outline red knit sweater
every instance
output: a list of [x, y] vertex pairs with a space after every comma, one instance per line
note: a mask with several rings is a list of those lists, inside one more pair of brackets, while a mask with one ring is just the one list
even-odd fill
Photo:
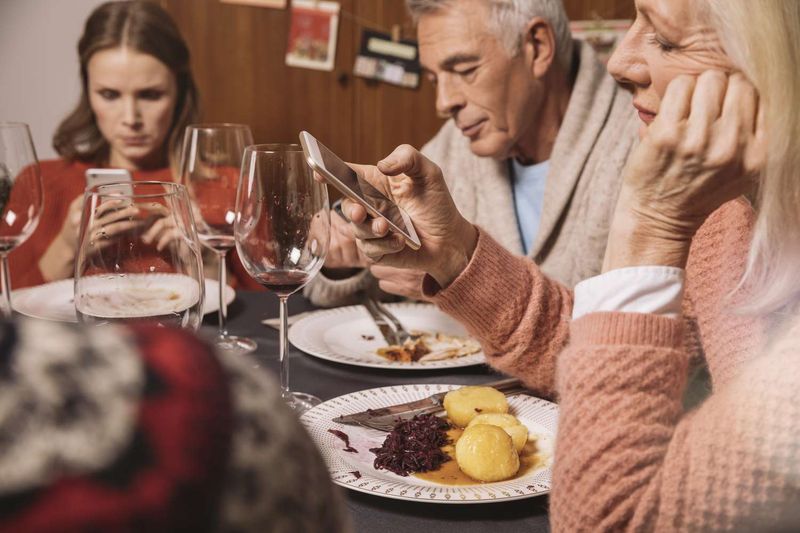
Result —
[[[436, 302], [467, 325], [482, 341], [490, 363], [503, 371], [521, 376], [529, 386], [550, 395], [558, 392], [561, 408], [550, 515], [555, 531], [654, 530], [662, 531], [757, 530], [781, 529], [800, 524], [800, 370], [800, 327], [766, 350], [763, 321], [735, 314], [735, 303], [746, 294], [729, 297], [744, 268], [754, 217], [748, 202], [739, 199], [722, 207], [706, 223], [694, 239], [689, 259], [683, 320], [645, 314], [593, 313], [570, 324], [572, 293], [543, 276], [533, 263], [511, 256], [483, 233], [469, 268], [449, 287], [437, 295]], [[689, 357], [702, 348], [714, 383], [714, 392], [695, 412], [683, 413], [682, 400]]]
[[[44, 194], [44, 209], [36, 230], [24, 243], [10, 253], [9, 257], [12, 289], [16, 289], [46, 283], [38, 265], [39, 260], [59, 233], [66, 218], [70, 203], [77, 197], [83, 194], [85, 186], [85, 171], [93, 166], [86, 163], [61, 160], [49, 160], [40, 163]], [[235, 253], [229, 254], [228, 266], [232, 274], [231, 282], [241, 288], [260, 289], [259, 285], [247, 274]], [[132, 172], [134, 181], [173, 181], [171, 169], [164, 168], [151, 171]]]

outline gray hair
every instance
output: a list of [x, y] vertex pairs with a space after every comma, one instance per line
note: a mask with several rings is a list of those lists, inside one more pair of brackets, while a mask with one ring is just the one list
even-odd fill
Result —
[[[489, 3], [490, 10], [489, 29], [513, 56], [519, 52], [523, 39], [523, 33], [530, 20], [535, 17], [541, 17], [548, 21], [554, 31], [556, 43], [556, 53], [558, 61], [565, 70], [570, 71], [572, 64], [573, 43], [568, 21], [562, 0], [483, 0]], [[455, 0], [406, 0], [406, 6], [415, 24], [422, 15], [439, 11], [455, 3]]]

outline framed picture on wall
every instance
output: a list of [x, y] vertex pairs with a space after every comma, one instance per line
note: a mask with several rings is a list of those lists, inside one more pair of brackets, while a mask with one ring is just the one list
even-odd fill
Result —
[[291, 20], [287, 47], [286, 60], [287, 65], [305, 68], [329, 71], [333, 70], [335, 57], [340, 3], [331, 1], [293, 0], [291, 6]]

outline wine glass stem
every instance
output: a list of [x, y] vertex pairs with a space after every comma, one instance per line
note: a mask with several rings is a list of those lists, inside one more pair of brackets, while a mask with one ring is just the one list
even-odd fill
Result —
[[219, 337], [227, 337], [228, 334], [226, 326], [227, 312], [227, 308], [224, 296], [227, 278], [226, 269], [226, 258], [227, 250], [216, 251], [219, 263], [218, 272], [219, 291], [218, 292], [219, 305], [218, 309]]
[[279, 356], [280, 370], [280, 378], [281, 392], [282, 396], [285, 400], [289, 400], [291, 396], [289, 385], [288, 340], [288, 296], [279, 296], [280, 304], [280, 352]]
[[3, 318], [11, 318], [12, 313], [11, 302], [11, 288], [9, 266], [8, 257], [5, 253], [0, 255], [0, 289], [3, 293], [2, 300], [2, 309], [0, 312]]

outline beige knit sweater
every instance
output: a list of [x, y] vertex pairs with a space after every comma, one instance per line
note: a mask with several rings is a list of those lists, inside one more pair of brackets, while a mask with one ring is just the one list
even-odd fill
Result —
[[[449, 287], [435, 296], [438, 304], [466, 324], [498, 367], [523, 377], [529, 385], [551, 395], [557, 387], [561, 408], [552, 493], [550, 499], [552, 524], [555, 531], [747, 531], [798, 530], [800, 518], [800, 319], [788, 318], [786, 331], [766, 347], [765, 321], [738, 315], [732, 311], [746, 292], [730, 296], [744, 269], [754, 216], [748, 202], [741, 199], [723, 206], [708, 220], [693, 241], [688, 266], [684, 320], [644, 314], [592, 313], [568, 325], [572, 304], [571, 292], [541, 274], [534, 264], [511, 256], [483, 233], [468, 269]], [[704, 350], [714, 385], [713, 394], [697, 409], [685, 414], [681, 402], [690, 352], [699, 346]]]
[[[610, 223], [621, 181], [621, 171], [635, 142], [638, 126], [629, 95], [618, 86], [598, 61], [591, 47], [576, 40], [576, 50], [579, 55], [579, 68], [568, 106], [553, 148], [545, 191], [539, 233], [528, 255], [537, 262], [545, 273], [570, 287], [582, 280], [600, 273]], [[468, 141], [450, 119], [421, 151], [441, 167], [457, 207], [468, 220], [480, 226], [506, 249], [517, 255], [524, 253], [517, 223], [508, 162], [477, 156], [471, 152]], [[306, 288], [305, 294], [317, 305], [332, 306], [350, 303], [354, 292], [367, 287], [375, 281], [364, 272], [346, 280], [332, 280], [320, 275]]]

